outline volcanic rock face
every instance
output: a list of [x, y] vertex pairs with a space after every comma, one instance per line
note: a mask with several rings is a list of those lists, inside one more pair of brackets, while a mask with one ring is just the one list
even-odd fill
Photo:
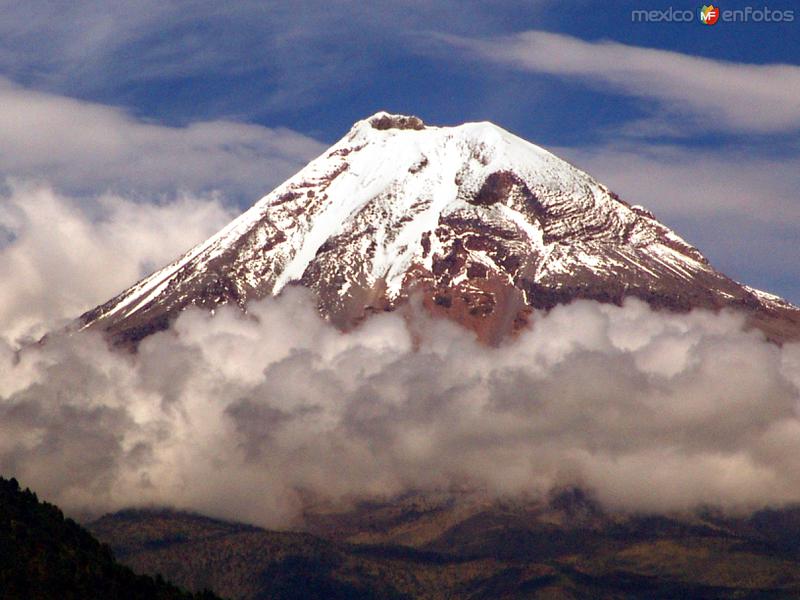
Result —
[[231, 302], [245, 309], [249, 301], [277, 294], [289, 284], [305, 285], [315, 293], [321, 313], [343, 330], [354, 326], [371, 312], [397, 309], [416, 293], [431, 312], [448, 317], [476, 331], [481, 339], [492, 345], [525, 325], [533, 308], [545, 309], [579, 298], [618, 303], [628, 296], [638, 297], [654, 307], [674, 310], [736, 308], [747, 311], [750, 321], [777, 342], [800, 335], [800, 310], [778, 298], [741, 285], [713, 269], [702, 254], [640, 207], [630, 206], [594, 179], [548, 152], [490, 123], [469, 123], [455, 127], [430, 127], [416, 117], [379, 113], [355, 124], [345, 137], [207, 241], [193, 248], [181, 258], [81, 317], [81, 326], [106, 331], [117, 343], [134, 343], [155, 331], [163, 329], [188, 305], [210, 308]]

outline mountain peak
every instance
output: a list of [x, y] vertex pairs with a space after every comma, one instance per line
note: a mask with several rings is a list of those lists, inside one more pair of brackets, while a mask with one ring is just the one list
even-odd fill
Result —
[[430, 127], [417, 117], [380, 112], [356, 124], [346, 136], [206, 242], [80, 319], [85, 327], [102, 329], [121, 342], [132, 342], [167, 326], [188, 305], [212, 308], [230, 302], [245, 310], [249, 301], [280, 293], [289, 284], [306, 286], [314, 292], [322, 314], [345, 330], [375, 311], [393, 310], [403, 305], [415, 291], [423, 296], [424, 307], [474, 330], [486, 342], [495, 343], [527, 324], [534, 309], [545, 309], [580, 298], [617, 303], [634, 296], [655, 307], [675, 310], [735, 308], [749, 312], [753, 322], [777, 340], [785, 326], [800, 333], [800, 311], [741, 285], [713, 269], [703, 255], [641, 207], [632, 207], [585, 173], [547, 151], [485, 121], [451, 127]]

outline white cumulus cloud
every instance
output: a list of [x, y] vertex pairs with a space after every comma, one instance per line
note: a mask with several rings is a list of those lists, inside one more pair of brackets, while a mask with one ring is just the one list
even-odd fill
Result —
[[12, 184], [7, 193], [0, 195], [0, 300], [0, 337], [11, 341], [24, 337], [39, 336], [113, 296], [145, 275], [169, 262], [214, 233], [233, 217], [232, 211], [217, 198], [185, 195], [159, 203], [138, 203], [113, 194], [77, 199], [58, 193], [50, 187], [18, 182]]

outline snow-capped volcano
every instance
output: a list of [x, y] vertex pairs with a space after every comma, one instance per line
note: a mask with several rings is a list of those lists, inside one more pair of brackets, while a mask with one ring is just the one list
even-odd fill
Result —
[[356, 123], [341, 140], [211, 238], [106, 303], [82, 315], [81, 326], [104, 330], [119, 342], [134, 342], [167, 326], [188, 305], [211, 308], [229, 302], [245, 308], [248, 301], [279, 293], [290, 283], [312, 288], [322, 313], [341, 329], [351, 327], [372, 311], [391, 310], [403, 304], [415, 290], [422, 295], [425, 307], [475, 330], [484, 341], [494, 343], [527, 323], [532, 308], [547, 308], [579, 298], [618, 303], [630, 295], [656, 306], [672, 309], [737, 307], [748, 312], [751, 322], [778, 341], [800, 334], [800, 310], [779, 299], [742, 285], [714, 270], [702, 254], [640, 207], [630, 206], [593, 178], [550, 153], [490, 123], [468, 123], [454, 127], [427, 127], [419, 118], [381, 113]]

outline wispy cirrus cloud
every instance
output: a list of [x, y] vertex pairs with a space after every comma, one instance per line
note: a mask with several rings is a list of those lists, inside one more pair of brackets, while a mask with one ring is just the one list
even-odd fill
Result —
[[193, 93], [177, 113], [253, 115], [314, 105], [367, 88], [393, 57], [408, 56], [408, 36], [423, 30], [435, 29], [464, 36], [479, 27], [482, 31], [502, 32], [508, 22], [507, 15], [524, 10], [528, 15], [552, 0], [511, 0], [490, 8], [478, 0], [442, 0], [434, 2], [376, 0], [368, 3], [345, 0], [304, 0], [290, 3], [249, 0], [223, 4], [198, 1], [144, 0], [134, 3], [117, 0], [91, 0], [86, 2], [6, 3], [0, 23], [0, 73], [32, 87], [84, 97], [132, 97], [141, 100], [142, 92], [160, 96], [159, 84], [170, 82], [172, 94], [182, 100], [183, 94], [175, 91], [175, 83], [187, 82]]
[[285, 128], [272, 128], [226, 120], [195, 122], [183, 127], [166, 126], [141, 120], [118, 108], [30, 90], [0, 77], [0, 175], [40, 179], [73, 193], [96, 193], [110, 190], [129, 191], [153, 195], [172, 194], [180, 190], [196, 192], [221, 191], [229, 196], [249, 202], [264, 194], [324, 150], [325, 146], [313, 139]]
[[590, 42], [568, 35], [532, 30], [510, 35], [485, 38], [437, 35], [436, 39], [451, 49], [461, 50], [464, 55], [517, 70], [550, 75], [577, 81], [618, 94], [657, 102], [660, 127], [664, 128], [664, 114], [688, 120], [692, 126], [707, 130], [742, 132], [776, 133], [800, 129], [800, 66], [789, 64], [745, 64], [712, 59], [671, 51], [628, 45], [608, 40]]

